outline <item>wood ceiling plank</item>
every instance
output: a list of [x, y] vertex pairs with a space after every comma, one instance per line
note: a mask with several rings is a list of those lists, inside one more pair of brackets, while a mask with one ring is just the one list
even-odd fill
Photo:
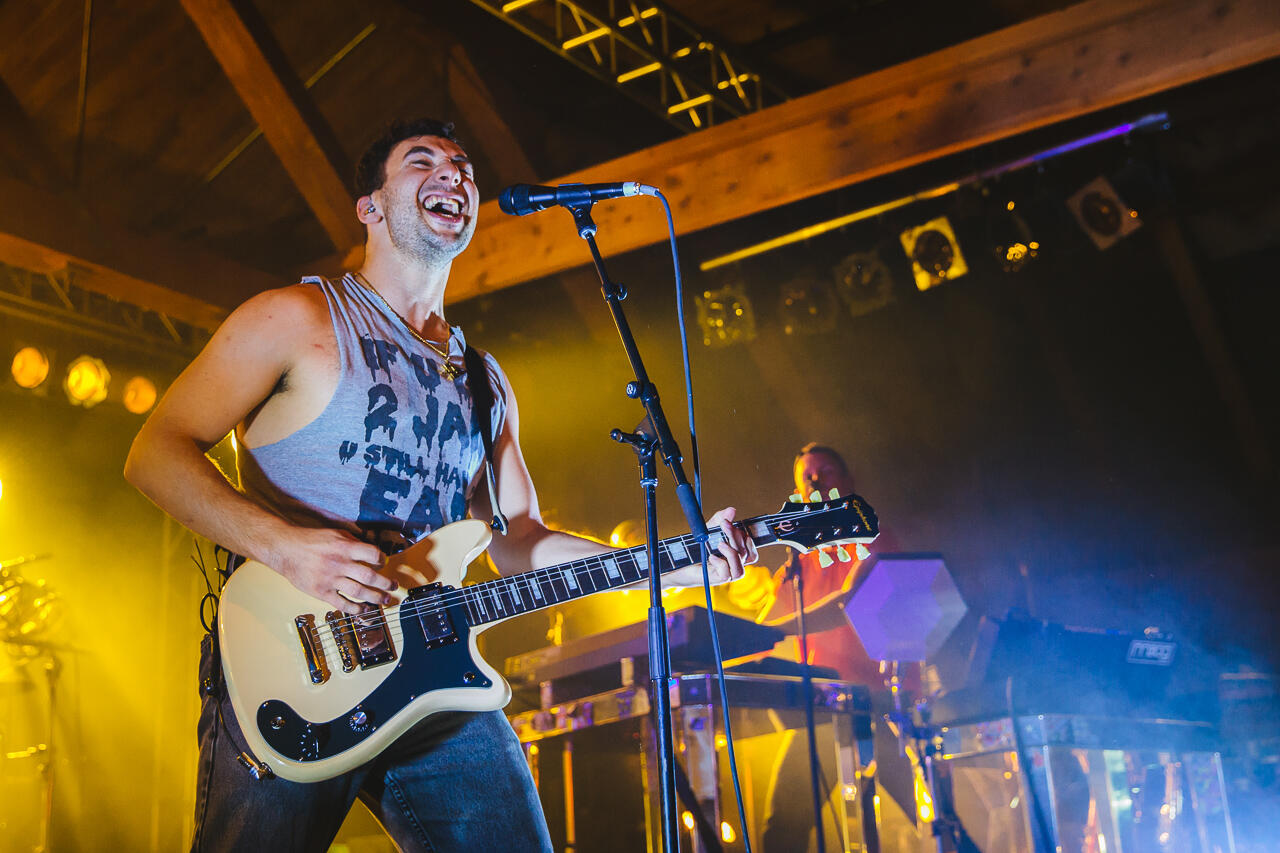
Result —
[[302, 85], [260, 22], [247, 18], [229, 0], [182, 0], [182, 4], [299, 191], [339, 252], [347, 252], [364, 243], [365, 232], [354, 215], [354, 201], [343, 177], [349, 170], [344, 167], [344, 159]]
[[[1270, 0], [1092, 0], [772, 108], [560, 178], [555, 182], [637, 180], [661, 187], [671, 201], [680, 233], [696, 231], [994, 141], [1280, 56], [1280, 5]], [[544, 217], [507, 217], [490, 201], [480, 209], [480, 223], [471, 248], [454, 263], [449, 300], [463, 299], [581, 265], [587, 256], [565, 222]], [[665, 222], [657, 206], [631, 202], [602, 205], [595, 212], [606, 252], [623, 252], [664, 240]]]
[[214, 330], [231, 309], [255, 293], [281, 284], [276, 277], [235, 263], [194, 246], [138, 236], [93, 220], [74, 197], [57, 194], [0, 176], [0, 197], [14, 202], [0, 205], [0, 262], [39, 272], [55, 272], [71, 268], [76, 285], [160, 312], [203, 329]]
[[54, 157], [42, 134], [32, 121], [13, 92], [6, 84], [4, 80], [0, 80], [0, 163], [8, 162], [15, 174], [24, 174], [41, 187], [57, 191], [65, 189], [68, 183], [64, 170]]

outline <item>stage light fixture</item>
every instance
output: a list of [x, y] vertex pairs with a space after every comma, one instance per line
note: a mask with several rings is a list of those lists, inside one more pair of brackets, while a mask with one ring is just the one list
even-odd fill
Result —
[[889, 304], [894, 299], [894, 284], [891, 272], [876, 248], [863, 252], [856, 252], [846, 256], [833, 269], [837, 289], [852, 317], [858, 317]]
[[68, 365], [63, 385], [65, 391], [70, 402], [89, 408], [101, 402], [106, 398], [111, 375], [104, 363], [99, 359], [86, 355], [80, 355]]
[[828, 282], [810, 274], [804, 274], [792, 279], [783, 285], [780, 292], [778, 313], [785, 334], [827, 334], [835, 330], [837, 302], [832, 287]]
[[918, 290], [923, 291], [966, 274], [968, 269], [951, 225], [944, 216], [902, 232], [900, 239], [906, 253], [912, 261], [914, 276]]
[[704, 345], [711, 347], [723, 347], [753, 341], [757, 335], [753, 307], [742, 283], [731, 283], [717, 289], [704, 291], [696, 300], [698, 322], [703, 334]]
[[144, 376], [134, 376], [126, 383], [123, 393], [123, 404], [128, 411], [134, 414], [144, 414], [153, 407], [157, 399], [158, 394], [155, 384]]
[[1040, 249], [1040, 243], [1033, 238], [1030, 229], [1020, 215], [1014, 212], [1014, 201], [1008, 201], [1005, 212], [996, 214], [993, 230], [997, 235], [997, 241], [992, 250], [999, 266], [1005, 273], [1016, 273], [1025, 268], [1028, 263], [1036, 258]]
[[1105, 250], [1139, 228], [1142, 224], [1137, 212], [1126, 205], [1109, 181], [1104, 177], [1098, 177], [1069, 197], [1066, 202], [1074, 217], [1099, 250]]
[[39, 348], [32, 346], [24, 346], [16, 352], [11, 364], [11, 374], [14, 380], [20, 387], [30, 390], [39, 387], [47, 378], [50, 371], [50, 363], [48, 355]]

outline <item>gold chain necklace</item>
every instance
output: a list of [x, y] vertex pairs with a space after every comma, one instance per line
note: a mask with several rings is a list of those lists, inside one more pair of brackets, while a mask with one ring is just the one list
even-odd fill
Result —
[[417, 340], [438, 356], [440, 360], [437, 366], [438, 372], [445, 378], [452, 381], [462, 374], [462, 370], [452, 363], [449, 351], [449, 345], [453, 337], [452, 328], [443, 348], [439, 345], [431, 341], [418, 332], [408, 320], [391, 306], [389, 302], [382, 295], [360, 272], [353, 272], [352, 276], [360, 283], [374, 294], [391, 313], [399, 319], [408, 332]]

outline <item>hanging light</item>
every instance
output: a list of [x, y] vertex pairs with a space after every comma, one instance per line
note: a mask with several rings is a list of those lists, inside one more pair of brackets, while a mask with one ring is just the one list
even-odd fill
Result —
[[867, 251], [852, 253], [840, 261], [833, 270], [837, 288], [852, 317], [859, 317], [890, 303], [894, 297], [894, 283], [892, 275], [876, 248]]
[[811, 274], [803, 274], [785, 283], [780, 290], [778, 315], [786, 335], [805, 334], [825, 334], [835, 330], [837, 303], [831, 284], [826, 280]]
[[915, 280], [918, 289], [923, 291], [949, 280], [957, 278], [967, 273], [968, 267], [961, 252], [952, 227], [947, 218], [943, 216], [919, 226], [902, 232], [900, 239], [906, 253], [912, 261]]
[[1077, 221], [1099, 250], [1105, 250], [1139, 228], [1142, 224], [1137, 212], [1128, 206], [1105, 177], [1098, 177], [1069, 197], [1066, 203]]
[[996, 243], [991, 247], [997, 263], [1004, 272], [1012, 274], [1019, 272], [1038, 256], [1041, 246], [1039, 242], [1033, 238], [1031, 230], [1025, 221], [1015, 210], [1015, 202], [1011, 200], [1006, 203], [1005, 211], [996, 213], [993, 217], [992, 229], [996, 236]]
[[25, 346], [18, 350], [11, 363], [11, 374], [15, 382], [22, 388], [30, 390], [39, 387], [47, 378], [50, 371], [50, 363], [48, 355], [42, 350], [33, 346]]
[[703, 334], [704, 345], [711, 347], [723, 347], [752, 341], [757, 336], [753, 308], [742, 283], [731, 283], [717, 289], [705, 291], [697, 297], [697, 319]]
[[136, 414], [143, 414], [150, 410], [157, 400], [158, 393], [155, 384], [144, 376], [134, 376], [126, 383], [123, 393], [123, 402], [126, 409], [130, 412]]
[[86, 355], [81, 355], [68, 364], [63, 386], [69, 400], [74, 404], [89, 408], [103, 401], [106, 397], [110, 379], [110, 374], [104, 363], [99, 359]]

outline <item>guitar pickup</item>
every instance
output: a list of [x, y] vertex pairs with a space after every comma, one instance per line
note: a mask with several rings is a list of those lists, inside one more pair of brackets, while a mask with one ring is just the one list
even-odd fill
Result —
[[412, 612], [420, 625], [427, 648], [434, 648], [452, 643], [459, 638], [447, 611], [447, 607], [442, 599], [443, 584], [435, 583], [417, 588], [409, 592], [408, 601], [413, 603]]
[[352, 672], [357, 666], [364, 669], [395, 661], [397, 654], [391, 638], [386, 614], [381, 607], [369, 605], [359, 614], [354, 616], [337, 611], [331, 611], [326, 614], [326, 620], [336, 641], [344, 672]]
[[308, 614], [295, 617], [295, 622], [305, 659], [308, 667], [310, 679], [313, 684], [321, 684], [327, 682], [331, 675], [317, 628], [314, 615]]

